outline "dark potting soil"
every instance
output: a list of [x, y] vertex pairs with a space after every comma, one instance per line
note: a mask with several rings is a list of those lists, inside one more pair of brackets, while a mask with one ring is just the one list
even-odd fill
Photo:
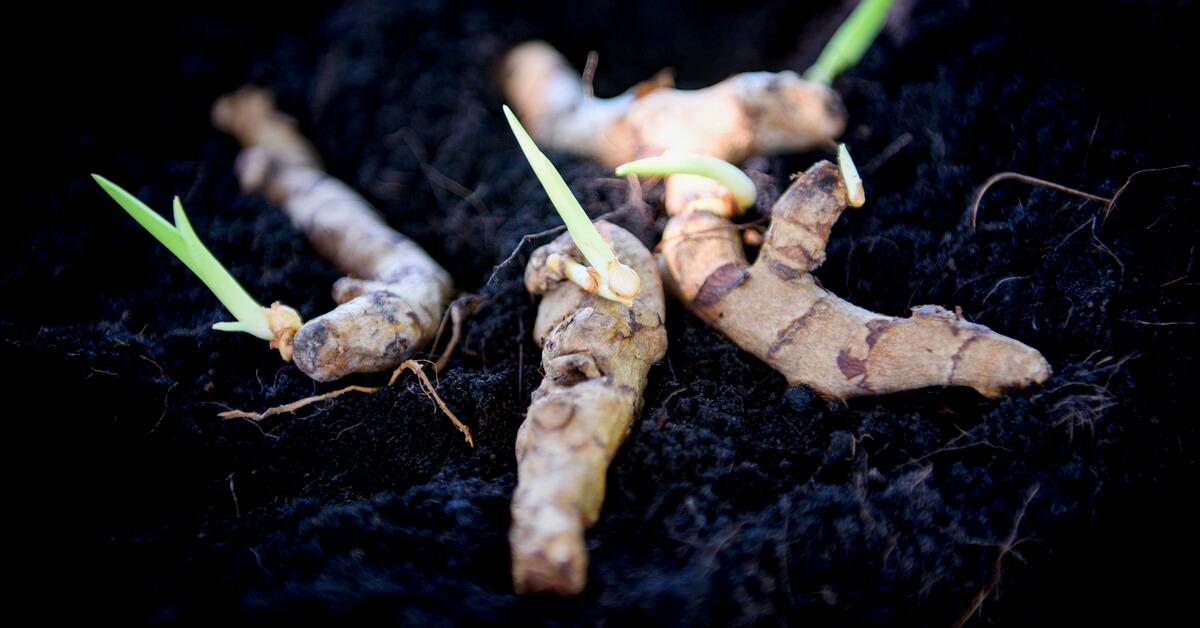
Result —
[[[682, 88], [702, 87], [739, 71], [807, 68], [840, 18], [840, 3], [741, 2], [742, 7], [679, 1], [657, 3], [561, 3], [359, 2], [288, 14], [226, 2], [178, 15], [115, 15], [96, 9], [36, 21], [27, 59], [70, 58], [70, 65], [19, 62], [15, 82], [34, 96], [18, 97], [17, 207], [28, 213], [3, 234], [4, 304], [1, 328], [12, 496], [6, 504], [20, 583], [12, 608], [154, 625], [277, 623], [618, 625], [639, 619], [667, 625], [1048, 623], [1160, 617], [1189, 603], [1198, 550], [1188, 503], [1198, 484], [1198, 417], [1189, 398], [1196, 379], [1199, 104], [1189, 83], [1200, 75], [1196, 2], [1092, 2], [1069, 17], [1047, 2], [912, 1], [856, 68], [835, 80], [851, 115], [846, 140], [863, 170], [869, 203], [838, 221], [819, 277], [827, 288], [866, 308], [898, 316], [923, 303], [941, 304], [1041, 350], [1056, 370], [1047, 384], [991, 401], [965, 390], [933, 389], [839, 403], [797, 387], [671, 303], [669, 354], [652, 371], [642, 418], [611, 467], [603, 515], [589, 535], [590, 586], [575, 599], [515, 596], [509, 578], [508, 505], [515, 480], [514, 437], [539, 376], [539, 352], [529, 336], [537, 302], [522, 290], [523, 264], [542, 238], [517, 246], [558, 221], [504, 123], [491, 66], [508, 47], [530, 38], [546, 38], [580, 67], [591, 49], [600, 53], [594, 89], [609, 97], [671, 65]], [[268, 86], [321, 152], [330, 171], [356, 188], [448, 268], [460, 290], [482, 296], [438, 390], [476, 437], [472, 450], [410, 378], [371, 395], [353, 393], [260, 422], [219, 419], [222, 409], [261, 410], [347, 385], [381, 386], [386, 374], [317, 385], [249, 336], [209, 331], [226, 313], [196, 278], [116, 207], [86, 175], [100, 172], [163, 212], [179, 194], [200, 236], [254, 296], [291, 304], [310, 317], [332, 308], [328, 290], [338, 275], [271, 205], [239, 192], [232, 166], [238, 147], [208, 124], [211, 101], [249, 81]], [[550, 154], [593, 217], [608, 213], [652, 245], [662, 224], [661, 187], [632, 200], [628, 183], [584, 158]], [[761, 219], [790, 176], [829, 154], [818, 151], [750, 160], [764, 197], [746, 221]], [[1001, 171], [1017, 171], [1118, 200], [1111, 205], [1017, 182], [1000, 182], [985, 196], [975, 230], [964, 212], [976, 186]]]

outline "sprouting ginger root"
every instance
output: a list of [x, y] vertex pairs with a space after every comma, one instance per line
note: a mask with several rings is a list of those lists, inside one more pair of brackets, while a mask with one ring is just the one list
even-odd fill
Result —
[[[670, 81], [656, 77], [615, 98], [597, 99], [584, 92], [581, 78], [558, 52], [545, 42], [532, 41], [514, 47], [503, 60], [501, 76], [504, 92], [538, 145], [590, 157], [612, 167], [638, 159], [657, 156], [669, 150], [697, 153], [737, 164], [753, 155], [791, 152], [828, 145], [846, 129], [846, 111], [838, 94], [826, 85], [803, 80], [794, 71], [741, 73], [705, 89], [681, 91], [670, 87]], [[723, 186], [706, 177], [678, 174], [666, 178], [665, 203], [669, 211], [689, 205], [732, 217], [743, 213]]]
[[543, 350], [542, 366], [545, 374], [517, 436], [518, 484], [513, 496], [510, 538], [514, 587], [518, 593], [552, 593], [567, 597], [581, 592], [586, 583], [587, 561], [584, 533], [597, 520], [604, 497], [606, 470], [640, 410], [649, 367], [665, 355], [667, 337], [663, 324], [665, 309], [661, 280], [651, 254], [633, 235], [604, 221], [595, 223], [605, 238], [611, 239], [617, 258], [633, 267], [644, 281], [632, 308], [588, 293], [557, 275], [546, 262], [553, 254], [580, 260], [580, 255], [567, 234], [534, 252], [526, 270], [526, 286], [530, 293], [543, 294], [533, 335]]
[[[842, 398], [899, 391], [933, 385], [967, 385], [988, 396], [1047, 379], [1051, 368], [1037, 351], [936, 306], [915, 307], [912, 318], [902, 319], [871, 313], [830, 294], [818, 285], [810, 272], [821, 264], [830, 230], [847, 203], [847, 191], [836, 166], [825, 162], [809, 170], [776, 204], [766, 243], [753, 267], [745, 261], [737, 229], [725, 218], [739, 216], [743, 209], [723, 186], [705, 177], [678, 174], [667, 177], [665, 204], [671, 217], [663, 236], [660, 265], [667, 288], [701, 318], [784, 374], [791, 384], [807, 383], [823, 395]], [[737, 163], [754, 154], [793, 151], [831, 142], [845, 129], [845, 113], [837, 94], [824, 85], [806, 82], [791, 72], [739, 74], [704, 90], [680, 91], [656, 84], [637, 87], [613, 99], [596, 99], [585, 94], [579, 75], [545, 42], [530, 42], [513, 48], [503, 62], [504, 91], [536, 141], [545, 147], [576, 152], [612, 166], [672, 150], [692, 152]]]
[[825, 248], [831, 228], [847, 205], [847, 192], [837, 165], [822, 161], [800, 176], [774, 205], [771, 224], [755, 264], [747, 265], [735, 227], [726, 219], [707, 212], [680, 212], [669, 220], [664, 232], [659, 261], [667, 288], [703, 320], [785, 375], [790, 385], [807, 384], [823, 396], [839, 398], [881, 394], [932, 386], [968, 386], [988, 397], [999, 396], [1010, 390], [1046, 381], [1052, 369], [1038, 351], [935, 305], [916, 306], [910, 319], [875, 314], [847, 302], [822, 288], [811, 274], [825, 259]]
[[237, 161], [239, 179], [244, 190], [259, 193], [285, 210], [294, 225], [308, 236], [316, 250], [349, 276], [336, 281], [332, 294], [339, 307], [304, 324], [292, 337], [294, 363], [316, 381], [332, 381], [352, 373], [390, 370], [407, 359], [420, 347], [431, 341], [453, 289], [449, 275], [413, 241], [388, 227], [380, 215], [352, 188], [325, 173], [314, 148], [296, 129], [292, 120], [276, 110], [271, 95], [261, 88], [247, 87], [216, 100], [212, 113], [215, 126], [235, 137], [244, 148]]
[[804, 80], [791, 71], [741, 73], [705, 89], [680, 91], [658, 81], [644, 83], [610, 100], [595, 98], [585, 94], [580, 76], [555, 49], [545, 42], [535, 41], [518, 45], [506, 55], [501, 70], [504, 93], [533, 137], [541, 147], [574, 152], [613, 167], [639, 158], [656, 156], [667, 150], [696, 152], [737, 163], [753, 155], [794, 151], [830, 142], [845, 129], [845, 111], [839, 96], [827, 86]]

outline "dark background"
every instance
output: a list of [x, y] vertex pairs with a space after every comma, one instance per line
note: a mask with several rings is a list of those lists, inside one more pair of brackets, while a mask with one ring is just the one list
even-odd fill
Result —
[[[589, 3], [353, 2], [316, 9], [220, 2], [182, 13], [54, 12], [13, 27], [26, 36], [10, 68], [14, 165], [9, 170], [16, 228], [4, 229], [0, 357], [7, 371], [10, 546], [19, 587], [13, 603], [52, 616], [172, 625], [350, 620], [360, 623], [610, 625], [638, 619], [673, 625], [848, 623], [952, 624], [977, 607], [972, 621], [1000, 624], [1162, 618], [1189, 605], [1199, 556], [1189, 507], [1196, 488], [1197, 206], [1197, 5], [1192, 2], [1090, 2], [1071, 13], [1057, 3], [929, 1], [909, 3], [859, 65], [835, 81], [851, 115], [845, 139], [863, 168], [869, 202], [837, 223], [819, 278], [827, 288], [866, 308], [896, 316], [924, 302], [946, 306], [1043, 351], [1056, 373], [1046, 385], [992, 401], [965, 390], [929, 390], [837, 403], [796, 387], [671, 303], [670, 352], [652, 371], [642, 419], [612, 466], [604, 514], [590, 534], [590, 587], [575, 599], [521, 598], [512, 593], [506, 537], [515, 465], [512, 444], [538, 374], [539, 352], [529, 336], [536, 306], [519, 279], [531, 245], [498, 270], [525, 234], [544, 231], [557, 221], [503, 121], [491, 66], [509, 46], [545, 37], [578, 66], [597, 50], [596, 93], [609, 97], [671, 65], [680, 87], [698, 88], [740, 71], [806, 69], [842, 17], [841, 3]], [[330, 309], [335, 271], [266, 202], [239, 193], [232, 168], [237, 146], [208, 123], [211, 101], [249, 81], [267, 85], [317, 146], [332, 173], [363, 192], [395, 227], [417, 240], [453, 274], [458, 289], [485, 297], [441, 381], [439, 393], [476, 435], [472, 450], [411, 380], [254, 423], [218, 419], [223, 409], [260, 410], [349, 384], [383, 385], [386, 374], [319, 386], [249, 336], [211, 332], [228, 315], [197, 279], [103, 195], [87, 174], [102, 173], [164, 213], [179, 194], [201, 238], [256, 298], [290, 303], [308, 318]], [[648, 206], [631, 200], [627, 183], [587, 160], [550, 153], [591, 215], [608, 213], [652, 243], [661, 224], [660, 188], [647, 190]], [[989, 191], [974, 232], [963, 214], [975, 186], [1000, 170], [1025, 173], [1119, 200], [1111, 206], [1011, 181]], [[829, 155], [815, 152], [751, 160], [763, 199], [746, 221], [762, 218], [790, 175]]]

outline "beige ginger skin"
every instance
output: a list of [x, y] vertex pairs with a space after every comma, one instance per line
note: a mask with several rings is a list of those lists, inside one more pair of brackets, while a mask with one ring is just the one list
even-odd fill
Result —
[[297, 131], [293, 120], [276, 110], [271, 94], [261, 88], [247, 87], [216, 100], [212, 114], [215, 126], [235, 137], [244, 148], [238, 158], [237, 169], [243, 190], [261, 194], [285, 211], [295, 227], [305, 233], [317, 251], [350, 276], [337, 280], [332, 291], [337, 308], [302, 325], [292, 337], [294, 362], [302, 371], [317, 381], [332, 381], [353, 373], [385, 371], [396, 367], [433, 338], [452, 291], [450, 276], [413, 241], [390, 228], [375, 209], [348, 185], [326, 174], [313, 146]]
[[681, 90], [655, 83], [645, 83], [611, 99], [595, 98], [585, 94], [581, 77], [551, 45], [537, 40], [514, 47], [502, 61], [501, 76], [505, 96], [539, 146], [584, 155], [612, 167], [637, 159], [659, 155], [666, 150], [692, 151], [737, 163], [753, 155], [794, 151], [833, 141], [845, 129], [845, 112], [839, 96], [828, 86], [805, 81], [791, 71], [741, 73], [705, 89]]
[[664, 356], [667, 344], [664, 297], [658, 270], [649, 251], [629, 232], [603, 221], [595, 224], [621, 261], [631, 266], [642, 278], [642, 288], [631, 307], [588, 293], [551, 270], [546, 261], [553, 254], [582, 259], [567, 233], [535, 251], [527, 266], [525, 278], [528, 292], [542, 295], [533, 336], [543, 349], [542, 366], [546, 376], [532, 398], [527, 417], [517, 435], [518, 484], [513, 496], [510, 540], [514, 588], [519, 593], [551, 593], [563, 596], [579, 594], [586, 585], [588, 562], [584, 532], [597, 521], [604, 498], [607, 467], [630, 432], [640, 409], [650, 366]]
[[[831, 147], [846, 128], [846, 112], [839, 95], [827, 85], [802, 80], [794, 71], [740, 73], [705, 89], [681, 91], [670, 86], [670, 80], [655, 77], [611, 99], [596, 98], [585, 92], [582, 78], [552, 46], [540, 40], [519, 44], [507, 53], [501, 64], [500, 78], [505, 96], [532, 137], [543, 148], [567, 151], [591, 158], [612, 167], [672, 150], [706, 155], [736, 164], [754, 155], [793, 152], [820, 146]], [[668, 209], [685, 207], [731, 215], [724, 207], [736, 207], [725, 188], [713, 180], [697, 175], [677, 174], [666, 178], [665, 202]]]
[[1051, 375], [1050, 366], [1038, 351], [935, 305], [915, 307], [910, 318], [887, 317], [855, 306], [822, 288], [811, 274], [825, 259], [825, 248], [832, 227], [847, 205], [847, 192], [838, 167], [824, 160], [800, 175], [773, 207], [771, 224], [754, 265], [746, 263], [737, 229], [726, 219], [707, 212], [693, 212], [683, 207], [669, 220], [663, 236], [660, 260], [666, 287], [696, 315], [786, 376], [790, 385], [806, 384], [829, 399], [876, 395], [932, 386], [969, 386], [989, 398], [1045, 380]]

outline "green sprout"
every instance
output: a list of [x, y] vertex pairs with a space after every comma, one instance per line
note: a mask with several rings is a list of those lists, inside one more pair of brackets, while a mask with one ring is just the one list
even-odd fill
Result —
[[539, 149], [506, 104], [503, 110], [521, 148], [550, 199], [566, 226], [577, 247], [591, 266], [587, 271], [596, 273], [596, 282], [588, 282], [575, 273], [570, 273], [568, 278], [593, 293], [631, 306], [634, 298], [640, 291], [641, 280], [633, 269], [619, 262], [614, 254], [573, 195], [566, 183], [550, 161]]
[[753, 205], [756, 199], [756, 189], [752, 180], [740, 169], [726, 161], [710, 156], [683, 151], [667, 150], [662, 155], [628, 162], [617, 167], [615, 172], [619, 177], [631, 174], [644, 175], [692, 174], [706, 177], [714, 180], [730, 191], [743, 210]]
[[865, 203], [865, 192], [861, 178], [845, 144], [838, 144], [838, 163], [845, 186], [847, 190], [848, 202], [852, 207], [862, 207]]
[[171, 224], [131, 194], [102, 176], [92, 174], [93, 178], [109, 195], [152, 235], [177, 257], [203, 281], [238, 321], [214, 323], [213, 328], [222, 331], [238, 331], [248, 333], [265, 340], [273, 340], [276, 336], [268, 317], [271, 310], [262, 306], [252, 298], [201, 242], [189, 222], [178, 197], [174, 198], [173, 207], [175, 225]]
[[862, 0], [842, 24], [822, 51], [816, 63], [804, 73], [803, 78], [810, 81], [830, 85], [835, 76], [858, 62], [875, 39], [885, 23], [888, 11], [894, 0]]

